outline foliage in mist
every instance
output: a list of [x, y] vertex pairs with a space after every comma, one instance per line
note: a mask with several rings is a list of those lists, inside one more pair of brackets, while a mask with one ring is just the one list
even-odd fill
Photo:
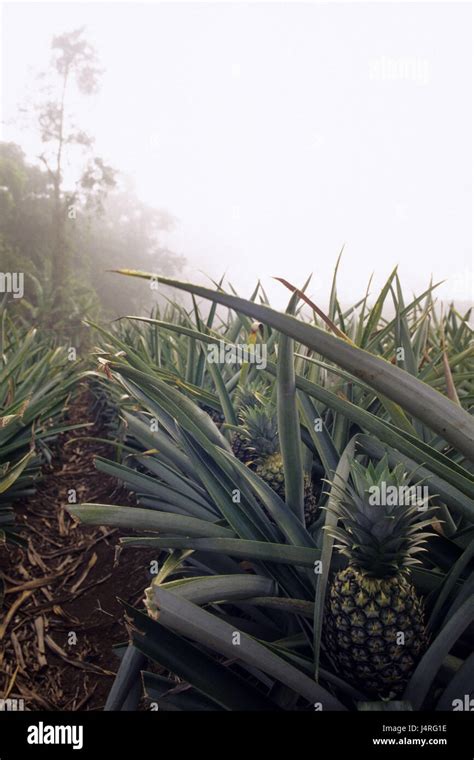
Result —
[[101, 71], [96, 52], [85, 38], [83, 28], [53, 38], [51, 45], [52, 56], [49, 68], [38, 75], [37, 98], [25, 109], [29, 129], [35, 130], [42, 147], [35, 163], [27, 161], [20, 145], [0, 142], [0, 266], [3, 271], [25, 272], [25, 298], [15, 304], [15, 308], [51, 331], [79, 329], [82, 317], [100, 312], [106, 317], [149, 308], [153, 302], [154, 292], [145, 301], [138, 285], [124, 293], [115, 277], [106, 270], [131, 265], [166, 274], [177, 272], [184, 260], [173, 254], [162, 242], [163, 233], [171, 228], [173, 221], [170, 215], [141, 202], [134, 192], [131, 182], [94, 151], [94, 138], [79, 126], [69, 108], [69, 100], [92, 96], [99, 91]]

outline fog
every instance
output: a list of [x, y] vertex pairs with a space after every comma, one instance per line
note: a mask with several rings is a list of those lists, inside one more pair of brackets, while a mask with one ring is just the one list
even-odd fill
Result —
[[374, 293], [397, 263], [406, 289], [420, 292], [431, 278], [447, 281], [438, 292], [445, 298], [467, 301], [472, 297], [471, 190], [471, 10], [469, 4], [438, 4], [362, 3], [350, 4], [118, 3], [39, 3], [4, 3], [2, 7], [2, 139], [19, 143], [32, 163], [40, 150], [38, 134], [17, 124], [18, 104], [35, 89], [33, 73], [48, 66], [51, 36], [83, 26], [88, 40], [96, 47], [104, 71], [98, 95], [69, 103], [79, 123], [95, 137], [95, 151], [131, 178], [139, 199], [172, 215], [174, 228], [163, 232], [163, 245], [187, 259], [180, 278], [200, 280], [225, 274], [237, 290], [248, 296], [260, 277], [274, 304], [283, 306], [288, 292], [271, 277], [282, 276], [300, 285], [312, 271], [311, 294], [326, 303], [333, 268], [341, 246], [345, 246], [338, 287], [343, 301], [353, 302], [362, 295], [371, 273], [375, 271]]

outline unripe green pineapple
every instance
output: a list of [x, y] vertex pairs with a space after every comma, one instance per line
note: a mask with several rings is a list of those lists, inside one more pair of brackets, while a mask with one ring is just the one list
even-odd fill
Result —
[[233, 401], [239, 422], [241, 427], [233, 433], [232, 440], [232, 446], [235, 456], [246, 465], [255, 458], [255, 454], [245, 428], [245, 417], [249, 410], [262, 405], [263, 399], [253, 386], [248, 386], [238, 387], [234, 396]]
[[[242, 410], [240, 416], [242, 426], [237, 437], [233, 440], [233, 449], [236, 456], [247, 464], [279, 495], [281, 499], [285, 500], [285, 483], [283, 462], [279, 444], [277, 417], [275, 408], [270, 404], [258, 403]], [[304, 488], [305, 518], [306, 525], [310, 525], [315, 520], [318, 504], [310, 477], [305, 475]]]
[[[338, 527], [326, 528], [337, 541], [336, 547], [348, 560], [348, 567], [336, 573], [328, 590], [323, 627], [323, 642], [339, 673], [348, 681], [369, 695], [387, 698], [400, 695], [427, 645], [427, 637], [424, 619], [424, 604], [410, 581], [410, 567], [419, 561], [415, 558], [428, 534], [422, 529], [432, 521], [425, 518], [428, 508], [426, 502], [421, 504], [414, 499], [415, 493], [408, 490], [410, 478], [401, 464], [390, 471], [385, 457], [375, 468], [372, 463], [366, 468], [354, 460], [351, 473], [353, 484], [339, 490], [340, 500], [331, 510], [339, 519]], [[376, 498], [387, 493], [399, 493], [397, 498]]]

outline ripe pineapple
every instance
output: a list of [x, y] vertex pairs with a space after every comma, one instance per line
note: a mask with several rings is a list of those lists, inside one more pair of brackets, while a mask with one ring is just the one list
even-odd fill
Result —
[[401, 464], [390, 471], [385, 457], [375, 468], [371, 463], [367, 469], [354, 460], [351, 473], [353, 485], [340, 490], [341, 500], [331, 511], [339, 518], [339, 527], [327, 528], [338, 543], [335, 547], [350, 560], [347, 568], [336, 573], [328, 590], [323, 627], [323, 641], [339, 672], [368, 695], [382, 697], [398, 696], [403, 690], [427, 644], [423, 602], [410, 582], [409, 568], [418, 562], [415, 557], [428, 534], [421, 530], [432, 521], [420, 518], [426, 515], [418, 503], [406, 504], [399, 497], [396, 504], [388, 504], [395, 499], [386, 498], [379, 504], [374, 502], [372, 486], [380, 489], [382, 485], [397, 487], [397, 492], [402, 495], [399, 487], [407, 488], [409, 479]]
[[[270, 404], [265, 405], [258, 403], [252, 406], [248, 406], [241, 410], [240, 415], [242, 427], [238, 435], [234, 438], [233, 445], [234, 454], [248, 465], [285, 501], [285, 484], [283, 462], [279, 444], [277, 417], [275, 408]], [[313, 490], [313, 486], [310, 476], [305, 476], [304, 488], [305, 520], [307, 527], [315, 520], [318, 507], [318, 502]]]

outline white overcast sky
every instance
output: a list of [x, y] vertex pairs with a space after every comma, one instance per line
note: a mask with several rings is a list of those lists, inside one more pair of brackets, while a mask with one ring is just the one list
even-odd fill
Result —
[[[78, 120], [96, 136], [96, 151], [133, 178], [140, 198], [173, 214], [178, 222], [167, 243], [189, 259], [185, 279], [202, 279], [201, 270], [216, 278], [224, 271], [242, 294], [248, 294], [259, 276], [279, 306], [288, 296], [270, 277], [279, 274], [301, 285], [309, 272], [315, 273], [311, 292], [324, 304], [336, 255], [345, 243], [339, 290], [345, 303], [359, 299], [372, 271], [379, 286], [396, 263], [408, 290], [421, 290], [431, 277], [448, 280], [440, 294], [468, 301], [472, 294], [471, 203], [471, 6], [464, 3], [179, 3], [12, 3], [2, 5], [2, 118], [10, 120], [31, 79], [31, 71], [47, 66], [51, 35], [86, 25], [88, 39], [97, 47], [105, 72], [100, 93], [93, 101], [85, 100], [77, 107]], [[31, 157], [38, 151], [32, 138], [9, 125], [3, 127], [3, 139], [19, 141]]]

